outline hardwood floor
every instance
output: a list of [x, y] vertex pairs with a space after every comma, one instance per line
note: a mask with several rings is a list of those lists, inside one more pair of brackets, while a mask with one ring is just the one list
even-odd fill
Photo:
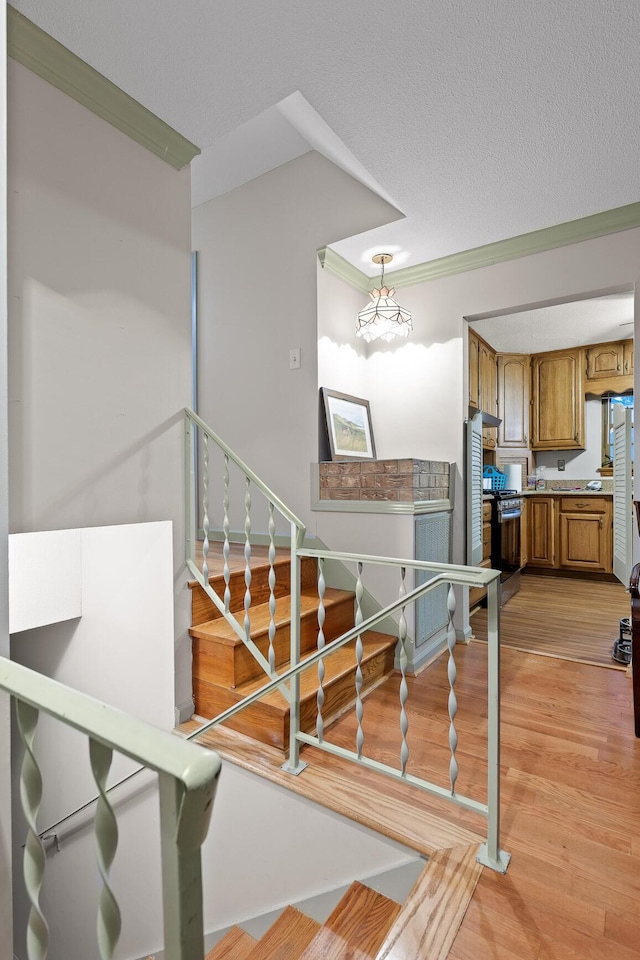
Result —
[[[629, 960], [640, 957], [640, 743], [633, 735], [631, 683], [624, 673], [505, 649], [502, 653], [502, 688], [501, 783], [502, 791], [501, 846], [513, 855], [506, 877], [484, 870], [450, 953], [450, 960]], [[486, 645], [478, 643], [456, 650], [460, 779], [461, 788], [482, 791], [486, 772], [484, 736], [486, 724], [484, 704]], [[410, 742], [413, 766], [443, 778], [447, 760], [446, 723], [438, 706], [444, 705], [447, 688], [446, 658], [442, 658], [410, 682]], [[389, 681], [365, 701], [365, 723], [372, 721], [365, 751], [380, 759], [396, 749], [397, 739], [391, 717], [396, 691]], [[331, 729], [331, 738], [342, 745], [354, 741], [355, 721], [347, 716]], [[430, 800], [433, 811], [472, 827], [478, 819]]]
[[[630, 680], [621, 672], [504, 649], [502, 653], [501, 846], [513, 855], [506, 877], [484, 869], [449, 955], [452, 960], [628, 960], [640, 958], [640, 741], [634, 738]], [[456, 647], [460, 788], [485, 795], [486, 761], [486, 644], [474, 643]], [[409, 682], [409, 716], [410, 770], [422, 771], [445, 783], [448, 760], [446, 702], [448, 689], [446, 657], [442, 657]], [[381, 824], [380, 809], [385, 806], [394, 837], [419, 849], [419, 833], [429, 829], [429, 818], [474, 832], [483, 830], [483, 820], [403, 785], [377, 780], [382, 799], [371, 800], [367, 813], [368, 825]], [[318, 802], [325, 802], [349, 817], [376, 775], [360, 769], [354, 774], [349, 762], [323, 755], [308, 746], [301, 752], [311, 766], [299, 777], [288, 777], [261, 757], [265, 775]], [[369, 695], [365, 702], [365, 754], [379, 759], [398, 754], [398, 680], [395, 676]], [[329, 729], [330, 739], [342, 746], [354, 744], [356, 719], [348, 714]], [[338, 797], [334, 788], [344, 781], [352, 784], [350, 792]], [[234, 760], [252, 768], [248, 749]], [[215, 747], [215, 736], [206, 734], [205, 742]], [[444, 833], [439, 846], [447, 846]]]
[[[626, 666], [618, 663], [611, 658], [612, 645], [619, 635], [619, 620], [630, 615], [630, 596], [621, 583], [525, 575], [521, 579], [521, 590], [506, 603], [501, 612], [501, 642], [503, 646], [554, 657], [596, 664], [614, 669], [626, 670]], [[471, 626], [477, 639], [487, 641], [487, 610], [478, 607], [471, 617]]]

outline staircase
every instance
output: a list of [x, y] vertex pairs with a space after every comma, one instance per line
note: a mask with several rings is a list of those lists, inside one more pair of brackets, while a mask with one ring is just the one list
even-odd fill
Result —
[[[196, 714], [206, 719], [212, 719], [264, 685], [268, 679], [260, 665], [198, 583], [189, 583], [192, 593], [193, 684]], [[289, 740], [289, 704], [280, 691], [274, 691], [230, 720], [227, 726], [254, 739], [286, 751]], [[349, 645], [325, 658], [323, 719], [326, 724], [352, 706], [355, 700], [355, 676], [357, 667], [353, 645]], [[268, 659], [270, 612], [269, 562], [265, 549], [253, 548], [251, 558], [250, 609], [251, 639]], [[290, 639], [290, 556], [274, 561], [276, 603], [274, 648], [276, 668], [281, 673], [289, 667]], [[374, 631], [362, 635], [363, 655], [361, 665], [363, 680], [362, 694], [376, 686], [393, 671], [397, 638]], [[300, 634], [301, 659], [316, 651], [318, 638], [318, 606], [316, 562], [306, 557], [301, 563]], [[327, 588], [323, 598], [325, 615], [323, 630], [326, 644], [354, 626], [354, 594], [348, 591]], [[243, 547], [233, 544], [230, 559], [230, 610], [243, 622], [246, 585]], [[312, 668], [301, 675], [300, 729], [306, 732], [314, 730], [316, 720], [317, 670]], [[221, 558], [214, 555], [214, 544], [209, 559], [209, 582], [219, 596], [224, 596], [225, 588]]]
[[206, 960], [350, 960], [355, 957], [360, 960], [444, 960], [448, 954], [483, 868], [476, 862], [477, 845], [440, 850], [428, 862], [404, 905], [399, 904], [362, 883], [354, 882], [322, 925], [290, 905], [258, 941], [239, 927], [233, 927], [207, 955]]

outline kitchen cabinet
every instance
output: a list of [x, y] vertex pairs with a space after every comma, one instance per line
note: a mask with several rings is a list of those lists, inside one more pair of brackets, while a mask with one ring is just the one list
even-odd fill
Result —
[[468, 339], [469, 387], [469, 406], [477, 410], [480, 409], [480, 389], [479, 354], [480, 340], [470, 327], [469, 329]]
[[612, 573], [612, 497], [592, 495], [578, 496], [532, 494], [525, 498], [528, 520], [523, 526], [527, 539], [524, 551], [528, 566], [580, 572]]
[[528, 519], [527, 539], [528, 553], [528, 565], [533, 566], [551, 568], [555, 567], [556, 513], [556, 506], [554, 497], [535, 494], [528, 498], [526, 509]]
[[[481, 410], [495, 417], [497, 416], [497, 370], [496, 353], [490, 345], [469, 328], [468, 337], [468, 350], [469, 368], [468, 372], [469, 388], [469, 407], [473, 410]], [[497, 445], [497, 436], [496, 427], [483, 427], [483, 449], [495, 449]]]
[[[483, 341], [479, 342], [479, 375], [480, 381], [479, 385], [481, 409], [493, 416], [497, 416], [497, 355], [490, 346]], [[483, 448], [488, 449], [495, 449], [497, 445], [497, 427], [483, 427]]]
[[[491, 514], [492, 506], [491, 501], [483, 501], [482, 508], [482, 531], [483, 559], [479, 566], [491, 569]], [[469, 604], [471, 609], [476, 605], [486, 596], [486, 588], [475, 587], [470, 589], [469, 594]]]
[[532, 356], [532, 403], [531, 450], [559, 450], [584, 449], [584, 409], [585, 405], [582, 360], [582, 351], [578, 349], [548, 352]]
[[590, 570], [609, 574], [612, 570], [612, 498], [590, 496], [582, 498], [573, 496], [561, 498], [558, 518], [559, 550], [558, 565], [560, 569], [583, 571]]
[[585, 351], [586, 355], [586, 377], [588, 381], [624, 375], [624, 348], [622, 342], [611, 342], [588, 346]]
[[600, 394], [610, 391], [622, 393], [633, 388], [634, 354], [633, 340], [627, 340], [591, 345], [584, 348], [585, 358], [585, 393]]
[[531, 359], [529, 355], [499, 354], [497, 361], [498, 416], [502, 421], [498, 429], [498, 447], [506, 449], [529, 449], [530, 394], [531, 372]]

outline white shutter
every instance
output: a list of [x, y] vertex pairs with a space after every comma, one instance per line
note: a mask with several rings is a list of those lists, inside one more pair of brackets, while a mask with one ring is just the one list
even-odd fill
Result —
[[482, 477], [483, 459], [482, 436], [482, 414], [478, 413], [470, 420], [466, 421], [466, 458], [467, 502], [467, 565], [479, 566], [483, 558], [482, 527]]
[[613, 420], [614, 440], [613, 446], [614, 462], [613, 485], [613, 570], [615, 575], [624, 585], [628, 587], [631, 572], [632, 526], [631, 447], [631, 410], [619, 404], [614, 404]]

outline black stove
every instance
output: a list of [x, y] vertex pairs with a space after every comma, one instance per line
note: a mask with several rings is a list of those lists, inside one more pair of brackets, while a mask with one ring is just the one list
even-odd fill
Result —
[[491, 537], [491, 567], [501, 571], [501, 604], [505, 603], [512, 594], [518, 591], [520, 583], [521, 550], [520, 552], [521, 534], [520, 527], [523, 502], [521, 493], [511, 488], [492, 492]]

